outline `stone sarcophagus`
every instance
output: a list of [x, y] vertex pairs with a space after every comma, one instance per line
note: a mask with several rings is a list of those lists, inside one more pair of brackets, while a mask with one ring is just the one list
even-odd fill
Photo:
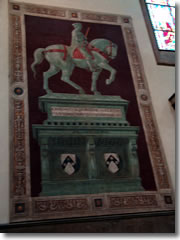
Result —
[[117, 96], [87, 95], [61, 94], [55, 93], [39, 97], [39, 106], [42, 112], [46, 112], [48, 116], [42, 125], [33, 125], [33, 134], [35, 139], [37, 139], [40, 146], [41, 158], [42, 191], [40, 195], [62, 195], [89, 194], [109, 192], [118, 192], [141, 191], [143, 189], [139, 175], [139, 167], [136, 142], [138, 135], [139, 127], [130, 126], [126, 118], [126, 114], [128, 106], [128, 101], [124, 100]]

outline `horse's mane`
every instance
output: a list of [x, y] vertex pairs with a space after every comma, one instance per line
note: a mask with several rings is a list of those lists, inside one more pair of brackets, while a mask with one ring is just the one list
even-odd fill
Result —
[[106, 48], [110, 43], [112, 41], [105, 39], [95, 39], [93, 40], [92, 40], [89, 44], [96, 47], [97, 48], [103, 52], [104, 52]]

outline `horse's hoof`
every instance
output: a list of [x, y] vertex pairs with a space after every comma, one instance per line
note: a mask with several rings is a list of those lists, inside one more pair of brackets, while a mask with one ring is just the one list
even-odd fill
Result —
[[83, 90], [79, 90], [79, 94], [85, 94], [85, 91]]
[[111, 83], [111, 79], [107, 78], [109, 79], [106, 79], [106, 85], [112, 84]]
[[114, 80], [115, 79], [106, 79], [106, 85], [107, 85], [111, 84]]
[[48, 94], [51, 94], [53, 92], [50, 90], [46, 90], [47, 95]]
[[94, 95], [101, 95], [101, 93], [97, 91], [96, 92], [95, 90]]

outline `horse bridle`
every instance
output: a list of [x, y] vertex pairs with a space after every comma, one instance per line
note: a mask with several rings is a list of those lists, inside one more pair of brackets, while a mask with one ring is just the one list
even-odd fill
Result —
[[[99, 53], [100, 54], [109, 61], [113, 58], [111, 58], [112, 56], [112, 43], [113, 42], [109, 41], [109, 45], [104, 49], [106, 49], [106, 53], [105, 53], [97, 48], [93, 46], [90, 44], [88, 44], [88, 48], [92, 49], [91, 50], [91, 51], [95, 51]], [[107, 51], [108, 53], [107, 48], [108, 48], [110, 47], [110, 52], [108, 55]]]

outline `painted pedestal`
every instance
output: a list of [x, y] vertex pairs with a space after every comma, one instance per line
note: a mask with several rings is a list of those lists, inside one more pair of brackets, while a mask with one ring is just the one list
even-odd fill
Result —
[[64, 195], [87, 194], [113, 192], [141, 191], [143, 189], [139, 175], [139, 167], [136, 142], [138, 135], [138, 127], [130, 126], [126, 119], [126, 114], [128, 105], [128, 101], [122, 99], [116, 96], [104, 96], [61, 94], [49, 94], [39, 98], [39, 106], [42, 111], [47, 112], [48, 117], [42, 125], [33, 125], [33, 130], [34, 138], [37, 139], [40, 146], [41, 156], [42, 191], [40, 195]]

